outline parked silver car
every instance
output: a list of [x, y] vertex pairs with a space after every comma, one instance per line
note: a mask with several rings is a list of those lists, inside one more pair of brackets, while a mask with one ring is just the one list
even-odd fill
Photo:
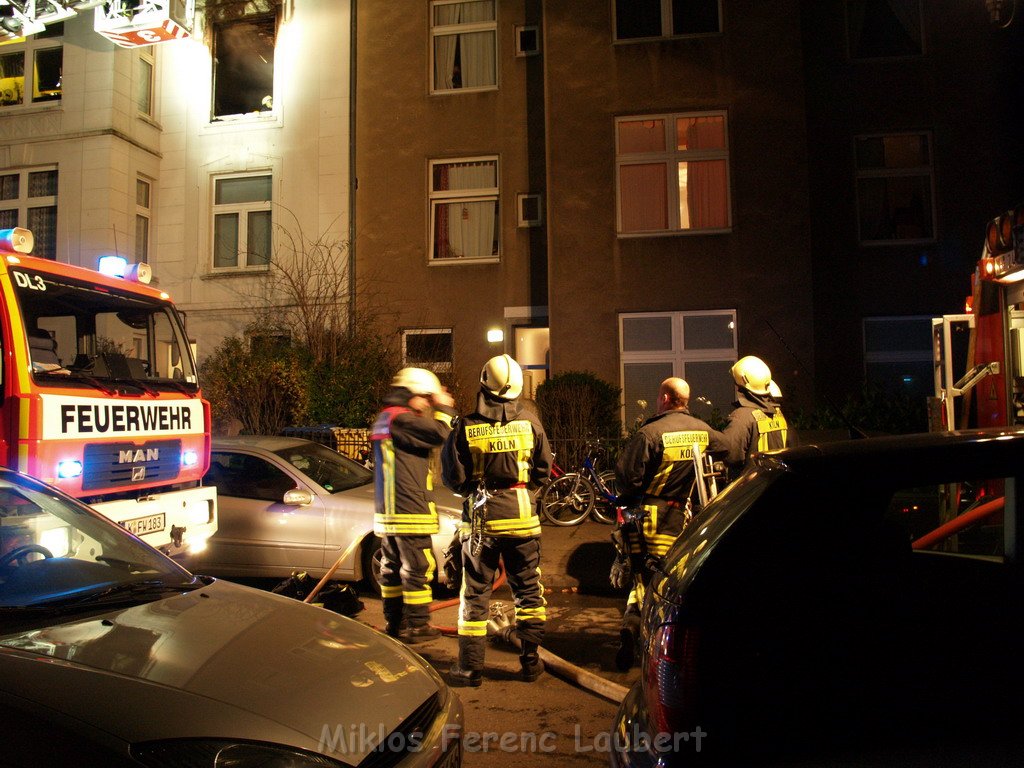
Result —
[[7, 470], [0, 470], [0, 706], [5, 729], [0, 762], [5, 766], [145, 766], [153, 768], [176, 766], [326, 766], [383, 765], [410, 768], [447, 768], [460, 765], [462, 705], [428, 664], [405, 646], [353, 620], [300, 601], [193, 574], [99, 514], [53, 488]]
[[[340, 580], [358, 581], [365, 578], [371, 586], [376, 586], [374, 560], [379, 558], [379, 540], [373, 533], [374, 491], [373, 472], [319, 443], [292, 437], [268, 436], [242, 436], [214, 439], [210, 468], [203, 482], [218, 487], [218, 532], [209, 539], [207, 549], [188, 562], [193, 571], [227, 577], [288, 577], [294, 571], [304, 571], [315, 577], [322, 576], [355, 540], [358, 544], [333, 575]], [[458, 498], [440, 486], [435, 495], [441, 530], [433, 538], [435, 560], [439, 563], [461, 520]]]

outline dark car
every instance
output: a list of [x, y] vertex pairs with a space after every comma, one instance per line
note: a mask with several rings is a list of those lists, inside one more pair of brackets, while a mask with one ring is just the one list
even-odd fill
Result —
[[696, 517], [668, 554], [645, 600], [641, 677], [621, 705], [614, 726], [613, 766], [736, 765], [1019, 765], [1024, 745], [1020, 724], [1024, 708], [1024, 593], [1020, 561], [1024, 534], [1024, 431], [984, 431], [860, 439], [765, 453]]

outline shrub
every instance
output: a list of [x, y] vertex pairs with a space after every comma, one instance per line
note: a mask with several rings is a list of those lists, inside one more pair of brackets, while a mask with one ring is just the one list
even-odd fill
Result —
[[566, 468], [580, 466], [588, 440], [599, 440], [609, 445], [617, 445], [621, 435], [620, 408], [620, 389], [588, 372], [567, 372], [551, 377], [537, 389], [536, 398], [539, 413], [549, 438], [558, 451], [560, 465]]

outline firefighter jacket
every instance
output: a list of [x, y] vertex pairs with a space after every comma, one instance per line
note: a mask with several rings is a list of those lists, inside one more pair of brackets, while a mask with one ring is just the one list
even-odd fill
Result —
[[429, 535], [439, 532], [437, 509], [430, 497], [433, 488], [433, 479], [430, 467], [430, 451], [442, 445], [450, 430], [455, 411], [445, 405], [434, 411], [432, 415], [419, 415], [407, 406], [411, 394], [402, 388], [393, 391], [384, 402], [386, 406], [374, 423], [371, 434], [375, 472], [375, 500], [374, 533], [378, 535]]
[[625, 506], [641, 506], [644, 512], [642, 528], [644, 542], [630, 540], [630, 551], [637, 553], [642, 546], [649, 554], [659, 556], [667, 551], [684, 526], [687, 500], [692, 499], [694, 512], [699, 504], [699, 496], [694, 487], [695, 477], [692, 446], [697, 443], [705, 454], [724, 456], [730, 448], [723, 434], [692, 415], [685, 408], [663, 412], [647, 420], [623, 449], [616, 466], [616, 479], [619, 490], [619, 503]]
[[[525, 537], [540, 536], [541, 528], [534, 502], [535, 489], [549, 477], [553, 458], [548, 440], [537, 415], [518, 400], [500, 400], [481, 390], [478, 396], [476, 412], [461, 418], [446, 441], [442, 456], [442, 472], [445, 485], [459, 495], [470, 496], [481, 483], [491, 495], [487, 503], [483, 527], [483, 534], [499, 537]], [[468, 513], [464, 512], [462, 530], [467, 536], [470, 529]]]
[[792, 436], [782, 411], [770, 396], [755, 395], [742, 388], [737, 388], [737, 398], [734, 409], [730, 414], [724, 434], [730, 447], [727, 462], [731, 469], [740, 469], [755, 452], [784, 448], [792, 444]]

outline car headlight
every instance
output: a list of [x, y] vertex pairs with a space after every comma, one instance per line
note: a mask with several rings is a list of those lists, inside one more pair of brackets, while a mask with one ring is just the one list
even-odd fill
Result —
[[293, 748], [270, 744], [213, 739], [173, 739], [139, 744], [131, 746], [131, 756], [149, 768], [322, 768], [326, 766], [333, 768], [342, 768], [343, 764], [324, 756]]

